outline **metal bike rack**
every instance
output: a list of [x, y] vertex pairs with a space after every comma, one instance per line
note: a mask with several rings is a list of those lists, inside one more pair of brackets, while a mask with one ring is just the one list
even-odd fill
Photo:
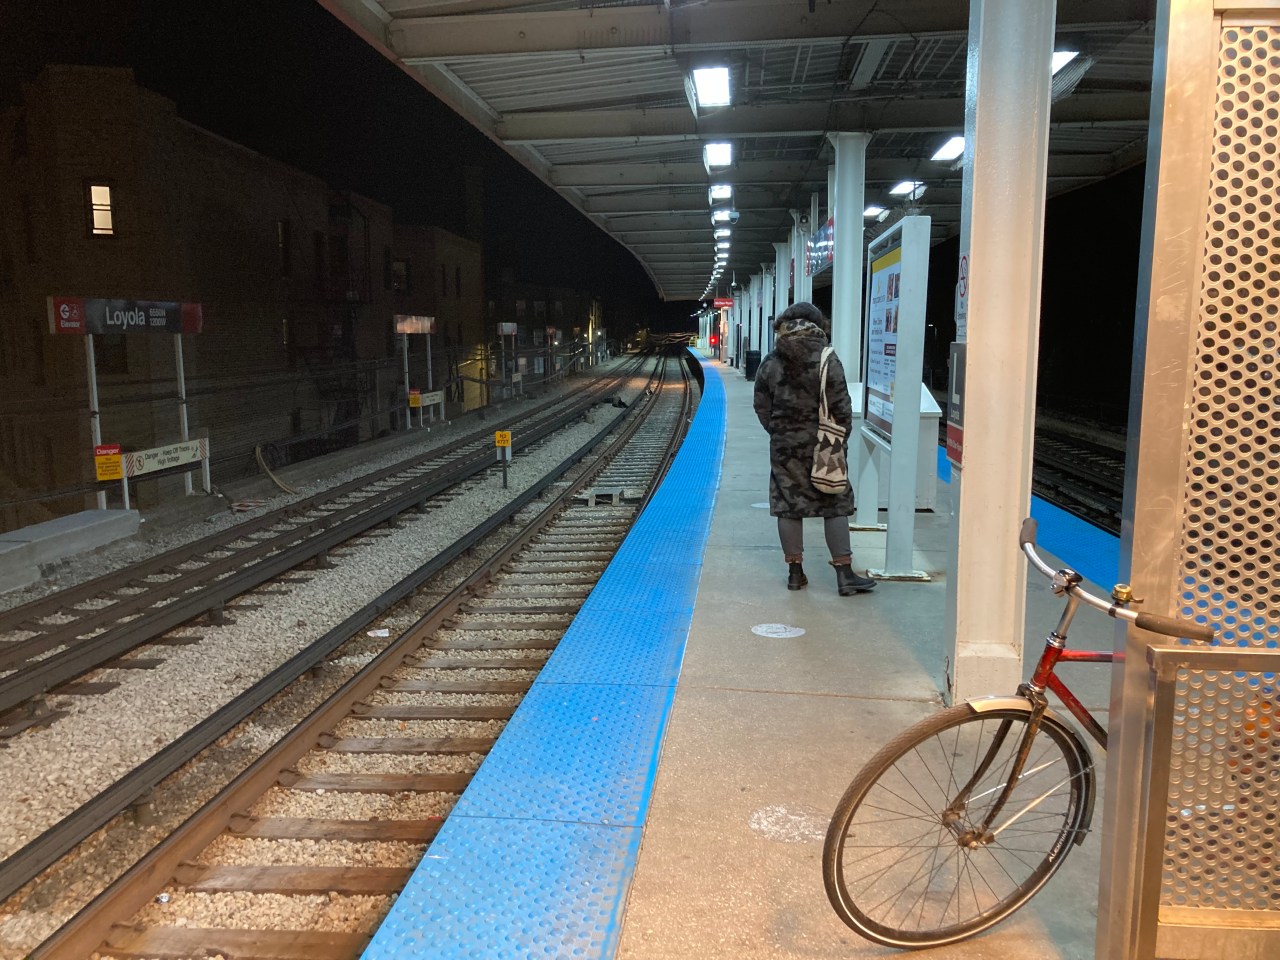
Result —
[[1276, 761], [1280, 751], [1280, 649], [1225, 647], [1148, 647], [1150, 709], [1146, 723], [1140, 852], [1138, 867], [1135, 960], [1202, 960], [1224, 957], [1258, 960], [1280, 956], [1280, 919], [1273, 903], [1280, 880], [1280, 826], [1274, 822]]

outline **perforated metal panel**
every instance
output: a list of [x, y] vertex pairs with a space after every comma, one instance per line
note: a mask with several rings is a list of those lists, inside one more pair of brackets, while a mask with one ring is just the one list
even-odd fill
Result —
[[[1214, 623], [1222, 645], [1276, 647], [1280, 634], [1280, 413], [1276, 379], [1280, 337], [1280, 25], [1227, 26], [1221, 27], [1211, 173], [1207, 202], [1196, 346], [1191, 368], [1181, 551], [1181, 616]], [[1275, 722], [1280, 712], [1275, 674], [1183, 671], [1177, 677], [1161, 903], [1170, 907], [1251, 910], [1280, 910], [1280, 879], [1277, 875], [1277, 815], [1280, 810], [1280, 743]]]

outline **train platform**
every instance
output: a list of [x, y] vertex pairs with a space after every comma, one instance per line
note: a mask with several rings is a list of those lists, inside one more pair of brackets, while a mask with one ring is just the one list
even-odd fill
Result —
[[[917, 567], [931, 573], [929, 582], [882, 582], [870, 593], [840, 598], [817, 523], [806, 525], [808, 589], [791, 593], [767, 500], [768, 443], [751, 410], [752, 386], [737, 369], [705, 360], [706, 389], [690, 433], [666, 480], [461, 800], [365, 953], [365, 958], [622, 958], [626, 960], [881, 957], [895, 952], [860, 939], [829, 907], [821, 879], [821, 847], [828, 819], [853, 774], [888, 738], [942, 704], [948, 652], [944, 624], [949, 495], [939, 489], [940, 512], [917, 514]], [[1023, 910], [981, 938], [921, 955], [968, 960], [1084, 960], [1092, 957], [1101, 841], [1097, 834], [1077, 849], [1048, 887]], [[1108, 589], [1115, 575], [1116, 540], [1037, 501], [1042, 545]], [[1037, 578], [1028, 582], [1027, 659], [1036, 655], [1059, 610], [1045, 583]], [[1109, 684], [1106, 668], [1081, 666], [1067, 680], [1105, 723]], [[1110, 647], [1111, 621], [1083, 614], [1075, 623], [1072, 646]], [[884, 532], [853, 533], [855, 569], [883, 565]], [[940, 459], [938, 483], [950, 479]]]

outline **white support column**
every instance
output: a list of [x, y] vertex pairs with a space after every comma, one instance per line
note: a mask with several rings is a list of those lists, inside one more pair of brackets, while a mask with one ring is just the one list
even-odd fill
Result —
[[[825, 223], [827, 218], [834, 216], [836, 205], [836, 179], [837, 177], [835, 165], [834, 164], [827, 166], [827, 188], [825, 210], [827, 215], [819, 224]], [[828, 135], [829, 140], [832, 135]]]
[[790, 209], [790, 213], [793, 222], [790, 240], [793, 277], [792, 303], [808, 300], [805, 292], [804, 275], [804, 229], [800, 223], [802, 211], [798, 209]]
[[775, 258], [774, 301], [774, 317], [780, 315], [792, 301], [790, 288], [789, 267], [790, 247], [787, 242], [774, 242]]
[[1029, 513], [1051, 76], [1056, 2], [1028, 4], [1023, 0], [971, 0], [966, 95], [964, 195], [972, 213], [961, 226], [961, 251], [968, 251], [968, 325], [963, 468], [953, 471], [952, 555], [948, 583], [948, 626], [953, 642], [953, 699], [1014, 690], [1022, 678], [1026, 565], [1017, 541], [1021, 522]]
[[728, 327], [728, 341], [731, 349], [730, 358], [731, 364], [741, 364], [742, 316], [742, 289], [740, 286], [733, 295], [733, 310]]
[[762, 298], [762, 330], [761, 345], [762, 359], [772, 348], [771, 340], [772, 318], [775, 314], [774, 279], [774, 265], [769, 263], [761, 263], [763, 283]]
[[[751, 349], [760, 349], [760, 344], [764, 343], [764, 274], [751, 274]], [[764, 353], [759, 354], [763, 357]]]
[[861, 383], [862, 327], [864, 276], [863, 214], [865, 191], [865, 157], [869, 136], [864, 133], [836, 133], [828, 136], [835, 150], [835, 180], [833, 284], [832, 295], [832, 345], [842, 360], [849, 383]]

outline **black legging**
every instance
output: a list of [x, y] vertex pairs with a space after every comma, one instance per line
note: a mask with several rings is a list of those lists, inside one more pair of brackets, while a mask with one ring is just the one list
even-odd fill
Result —
[[[849, 558], [851, 554], [850, 534], [847, 517], [828, 517], [823, 520], [826, 543], [833, 560]], [[778, 516], [777, 521], [779, 535], [784, 555], [789, 558], [802, 556], [803, 550], [803, 520]]]

